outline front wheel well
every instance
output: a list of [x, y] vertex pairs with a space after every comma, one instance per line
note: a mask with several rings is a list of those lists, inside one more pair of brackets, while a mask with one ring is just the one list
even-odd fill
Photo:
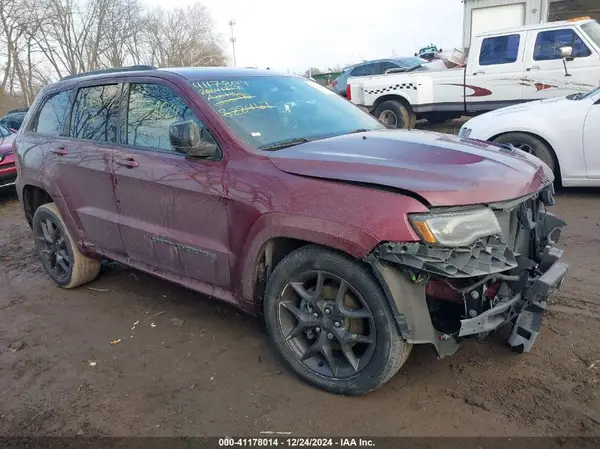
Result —
[[31, 228], [33, 217], [37, 209], [44, 204], [53, 202], [52, 197], [44, 189], [31, 185], [26, 185], [23, 189], [23, 205], [26, 219]]
[[550, 152], [555, 163], [556, 171], [554, 174], [555, 175], [558, 186], [560, 186], [562, 182], [561, 177], [561, 171], [560, 162], [553, 147], [546, 139], [539, 135], [534, 133], [521, 131], [511, 131], [509, 132], [503, 132], [495, 135], [487, 140], [490, 141], [495, 141], [500, 137], [504, 135], [515, 133], [524, 134], [538, 139], [546, 145], [550, 151]]
[[[287, 255], [301, 247], [313, 243], [308, 241], [298, 239], [283, 237], [277, 237], [271, 239], [264, 244], [259, 257], [256, 267], [255, 286], [254, 297], [257, 304], [262, 304], [267, 282], [270, 275], [277, 264]], [[262, 306], [261, 308], [256, 310], [262, 310]]]

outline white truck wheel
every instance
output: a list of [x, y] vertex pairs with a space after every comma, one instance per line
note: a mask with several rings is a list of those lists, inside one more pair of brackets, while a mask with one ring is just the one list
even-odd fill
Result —
[[375, 110], [373, 115], [383, 123], [390, 127], [398, 129], [409, 129], [414, 127], [415, 119], [414, 115], [405, 104], [394, 100], [389, 100], [381, 103]]

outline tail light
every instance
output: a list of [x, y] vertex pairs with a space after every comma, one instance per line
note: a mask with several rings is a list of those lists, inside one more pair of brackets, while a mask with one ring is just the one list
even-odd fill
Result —
[[348, 100], [351, 100], [351, 87], [348, 83], [346, 86], [346, 96]]

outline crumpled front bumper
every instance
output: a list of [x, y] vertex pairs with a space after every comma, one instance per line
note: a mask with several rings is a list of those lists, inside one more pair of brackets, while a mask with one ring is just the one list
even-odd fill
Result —
[[[514, 323], [508, 343], [518, 351], [529, 352], [540, 330], [542, 319], [550, 297], [563, 283], [569, 268], [562, 260], [563, 251], [555, 246], [566, 223], [546, 211], [546, 207], [554, 204], [552, 187], [550, 186], [533, 196], [492, 206], [502, 229], [502, 234], [479, 240], [468, 247], [448, 248], [428, 245], [420, 242], [395, 243], [390, 242], [379, 245], [367, 259], [387, 294], [401, 333], [410, 343], [433, 343], [441, 356], [453, 354], [460, 340], [465, 337], [483, 335], [508, 323]], [[427, 287], [431, 281], [453, 288], [452, 294], [461, 293], [454, 301], [466, 306], [457, 332], [445, 333], [434, 327], [427, 303], [430, 293]], [[473, 289], [494, 284], [499, 289], [490, 307], [475, 314], [468, 314], [468, 295]], [[453, 283], [467, 288], [452, 287]]]
[[548, 304], [549, 298], [563, 283], [570, 267], [565, 263], [560, 261], [563, 252], [559, 249], [546, 257], [554, 260], [546, 271], [532, 280], [530, 285], [520, 292], [508, 299], [501, 301], [492, 308], [473, 318], [461, 320], [461, 325], [459, 333], [459, 337], [485, 333], [496, 329], [506, 323], [514, 321], [514, 325], [508, 341], [509, 345], [524, 352], [530, 351], [541, 328], [542, 318]]

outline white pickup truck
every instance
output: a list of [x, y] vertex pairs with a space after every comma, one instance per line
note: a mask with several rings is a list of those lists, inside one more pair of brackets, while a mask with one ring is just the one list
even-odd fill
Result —
[[473, 38], [465, 67], [446, 69], [432, 69], [425, 64], [399, 72], [369, 77], [349, 78], [347, 88], [348, 99], [358, 105], [366, 108], [381, 121], [395, 128], [412, 128], [417, 119], [425, 118], [432, 123], [439, 123], [464, 115], [474, 115], [517, 103], [588, 91], [600, 85], [600, 23], [588, 18], [580, 18], [567, 21], [532, 25], [511, 29], [486, 33]]

